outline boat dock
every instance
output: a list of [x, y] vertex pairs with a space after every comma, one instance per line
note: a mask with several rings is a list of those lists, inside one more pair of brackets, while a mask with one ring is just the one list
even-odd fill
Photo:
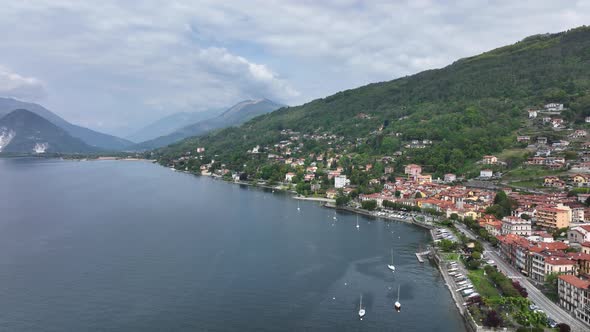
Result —
[[431, 252], [429, 251], [425, 251], [423, 252], [419, 252], [415, 253], [415, 254], [417, 258], [420, 263], [424, 263], [424, 259], [423, 256], [427, 255]]

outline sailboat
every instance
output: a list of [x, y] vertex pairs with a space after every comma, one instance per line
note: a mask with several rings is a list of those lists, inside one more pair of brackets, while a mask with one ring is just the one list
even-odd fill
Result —
[[336, 211], [334, 213], [333, 220], [337, 220]]
[[300, 211], [300, 208], [299, 201], [296, 203], [298, 203], [297, 210]]
[[398, 312], [402, 311], [401, 310], [401, 303], [399, 302], [400, 286], [399, 284], [398, 286], [398, 293], [396, 302], [394, 304], [395, 310]]
[[395, 266], [393, 264], [393, 249], [391, 249], [391, 264], [388, 264], [388, 268], [393, 272], [395, 272]]
[[356, 228], [359, 229], [360, 228], [358, 219], [358, 215], [357, 214], [356, 224]]
[[361, 320], [362, 320], [362, 319], [365, 315], [365, 310], [362, 306], [362, 293], [360, 296], [359, 311], [358, 313]]

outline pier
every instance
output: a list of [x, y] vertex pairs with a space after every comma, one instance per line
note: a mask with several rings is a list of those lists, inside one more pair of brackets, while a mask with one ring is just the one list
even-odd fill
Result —
[[415, 253], [416, 256], [418, 261], [421, 263], [424, 263], [424, 259], [423, 256], [426, 255], [427, 255], [431, 252], [429, 251], [425, 251], [423, 252], [419, 252]]

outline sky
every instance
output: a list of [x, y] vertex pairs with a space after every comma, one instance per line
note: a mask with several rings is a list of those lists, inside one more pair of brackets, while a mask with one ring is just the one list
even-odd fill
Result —
[[179, 111], [195, 112], [229, 106], [246, 99], [266, 98], [289, 105], [298, 105], [348, 89], [374, 82], [389, 80], [430, 69], [443, 67], [459, 59], [518, 41], [529, 35], [561, 31], [590, 23], [590, 1], [440, 1], [418, 0], [403, 1], [303, 0], [265, 1], [174, 0], [160, 1], [0, 0], [0, 95], [40, 103], [72, 123], [124, 137], [154, 120]]

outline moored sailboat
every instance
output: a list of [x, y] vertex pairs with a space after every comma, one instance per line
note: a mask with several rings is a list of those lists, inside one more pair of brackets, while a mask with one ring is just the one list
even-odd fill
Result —
[[393, 272], [395, 272], [395, 266], [393, 264], [393, 247], [391, 250], [391, 264], [388, 264], [388, 268]]

